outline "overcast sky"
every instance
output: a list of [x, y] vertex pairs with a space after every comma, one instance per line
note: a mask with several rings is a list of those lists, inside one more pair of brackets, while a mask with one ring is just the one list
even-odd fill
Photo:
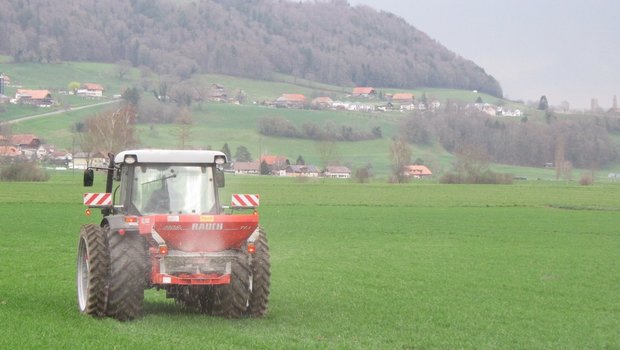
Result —
[[563, 101], [569, 101], [571, 108], [589, 108], [591, 99], [597, 98], [601, 107], [610, 109], [614, 95], [620, 95], [620, 0], [446, 0], [348, 0], [351, 5], [365, 4], [375, 9], [394, 13], [459, 55], [478, 64], [499, 81], [507, 98], [538, 101], [541, 95], [546, 95], [551, 105], [558, 105]]

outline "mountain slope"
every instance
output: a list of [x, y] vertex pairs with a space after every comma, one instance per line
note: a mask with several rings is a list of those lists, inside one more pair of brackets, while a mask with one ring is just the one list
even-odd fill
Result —
[[396, 16], [361, 6], [353, 7], [343, 0], [295, 3], [282, 0], [209, 0], [187, 1], [157, 0], [67, 0], [59, 3], [46, 0], [0, 0], [0, 53], [14, 56], [16, 61], [53, 62], [68, 60], [111, 62], [123, 61], [134, 66], [148, 67], [159, 73], [171, 73], [186, 78], [197, 72], [218, 73], [268, 79], [276, 72], [338, 85], [366, 85], [397, 88], [444, 87], [477, 90], [496, 96], [503, 95], [499, 83], [475, 64], [458, 56]]

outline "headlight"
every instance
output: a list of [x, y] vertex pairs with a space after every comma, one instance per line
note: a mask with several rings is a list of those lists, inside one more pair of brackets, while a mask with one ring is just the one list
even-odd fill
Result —
[[134, 155], [126, 155], [124, 159], [124, 163], [129, 164], [134, 164], [137, 160], [136, 156]]
[[215, 164], [220, 165], [224, 164], [225, 162], [226, 164], [226, 160], [224, 156], [215, 156]]

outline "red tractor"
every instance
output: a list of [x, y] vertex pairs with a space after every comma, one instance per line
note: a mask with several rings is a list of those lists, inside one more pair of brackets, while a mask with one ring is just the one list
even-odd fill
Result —
[[83, 225], [80, 231], [77, 262], [77, 290], [79, 309], [83, 313], [99, 317], [110, 317], [120, 320], [131, 320], [142, 315], [145, 288], [164, 289], [167, 296], [190, 308], [204, 313], [231, 318], [247, 316], [260, 317], [267, 313], [270, 282], [270, 258], [266, 233], [259, 225], [259, 217], [256, 211], [259, 201], [258, 195], [234, 195], [230, 206], [222, 205], [217, 192], [225, 185], [222, 167], [227, 161], [225, 154], [217, 151], [161, 150], [129, 150], [110, 156], [108, 168], [88, 168], [84, 174], [84, 186], [93, 186], [94, 170], [107, 171], [106, 193], [84, 193], [84, 203], [90, 216], [90, 208], [101, 208], [103, 216], [101, 223]]

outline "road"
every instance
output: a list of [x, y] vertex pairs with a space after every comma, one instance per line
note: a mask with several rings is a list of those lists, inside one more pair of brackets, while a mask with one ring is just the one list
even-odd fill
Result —
[[55, 111], [46, 113], [29, 116], [19, 118], [3, 122], [0, 123], [1, 124], [15, 124], [23, 121], [41, 118], [50, 116], [83, 109], [92, 108], [98, 106], [110, 104], [117, 103], [121, 100], [110, 100], [112, 101], [107, 101], [94, 104], [87, 105], [65, 109]]

